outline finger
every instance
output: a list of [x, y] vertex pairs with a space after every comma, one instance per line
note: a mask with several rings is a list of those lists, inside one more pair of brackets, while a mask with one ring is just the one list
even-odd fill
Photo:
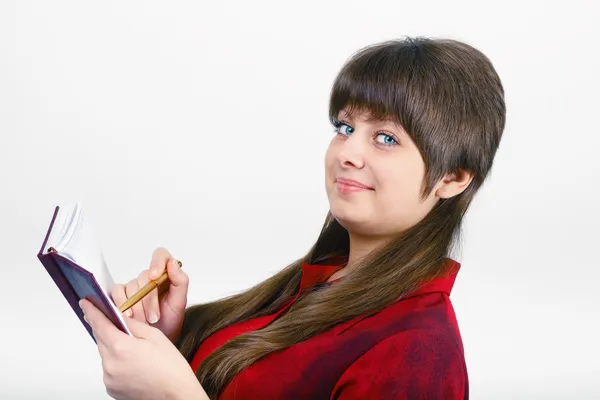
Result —
[[[158, 290], [152, 290], [149, 294], [145, 296], [142, 300], [143, 307], [147, 321], [151, 324], [158, 322], [160, 315], [158, 296]], [[138, 284], [141, 288], [149, 282], [149, 270], [147, 270], [142, 272], [138, 278]]]
[[[130, 308], [131, 312], [130, 317], [145, 322], [146, 318], [143, 307], [143, 303], [140, 301], [134, 305]], [[138, 291], [140, 287], [136, 278], [127, 284], [125, 289], [127, 298], [131, 297]]]
[[95, 338], [99, 346], [103, 346], [110, 347], [110, 344], [114, 342], [123, 333], [97, 308], [87, 299], [81, 299], [79, 304], [84, 314], [85, 319], [92, 329]]
[[[112, 289], [111, 292], [111, 296], [116, 306], [119, 307], [127, 300], [127, 296], [125, 286], [121, 284], [115, 284]], [[131, 317], [133, 312], [129, 309], [124, 312], [125, 317], [126, 316]]]
[[155, 280], [162, 274], [166, 267], [168, 261], [171, 257], [171, 255], [166, 249], [162, 248], [157, 248], [153, 253], [152, 258], [149, 269], [150, 270], [149, 279]]

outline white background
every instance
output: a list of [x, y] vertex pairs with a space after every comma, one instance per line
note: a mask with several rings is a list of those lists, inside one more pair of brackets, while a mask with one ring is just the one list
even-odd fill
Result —
[[507, 126], [492, 174], [466, 218], [460, 272], [452, 297], [463, 334], [473, 399], [600, 399], [600, 329], [597, 288], [600, 284], [598, 193], [600, 183], [598, 114], [600, 17], [596, 1], [542, 2], [349, 1], [289, 2], [29, 1], [3, 0], [0, 4], [0, 248], [2, 255], [0, 369], [0, 398], [105, 398], [100, 361], [95, 346], [36, 258], [55, 205], [81, 200], [91, 216], [115, 280], [125, 282], [147, 267], [154, 247], [165, 246], [183, 261], [191, 280], [190, 303], [211, 300], [242, 290], [274, 273], [307, 251], [316, 238], [328, 207], [323, 185], [323, 155], [333, 131], [327, 120], [329, 87], [345, 59], [364, 45], [405, 35], [445, 36], [466, 41], [483, 50], [493, 61], [506, 87]]

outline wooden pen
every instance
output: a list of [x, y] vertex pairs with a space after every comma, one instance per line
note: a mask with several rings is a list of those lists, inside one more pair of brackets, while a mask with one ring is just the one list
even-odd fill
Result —
[[[158, 288], [158, 295], [162, 294], [167, 288], [168, 290], [169, 280], [166, 268], [161, 276], [155, 280], [152, 280], [126, 300], [119, 308], [122, 313], [126, 311], [130, 308], [136, 304], [152, 291], [156, 288]], [[180, 268], [182, 267], [181, 261], [177, 260]]]

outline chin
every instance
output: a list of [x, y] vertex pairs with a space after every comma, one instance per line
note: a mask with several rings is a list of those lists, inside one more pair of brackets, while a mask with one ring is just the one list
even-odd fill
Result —
[[353, 206], [346, 204], [334, 204], [330, 204], [330, 212], [332, 215], [338, 222], [341, 226], [350, 231], [360, 231], [360, 228], [367, 225], [368, 219], [364, 210], [359, 207]]
[[336, 220], [348, 233], [356, 235], [365, 236], [374, 236], [375, 233], [368, 221], [355, 218], [342, 218], [332, 213], [333, 216]]

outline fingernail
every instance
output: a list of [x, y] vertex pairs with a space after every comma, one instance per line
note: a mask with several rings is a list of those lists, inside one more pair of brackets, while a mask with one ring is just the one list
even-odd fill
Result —
[[124, 314], [126, 315], [124, 316], [130, 317], [132, 316], [132, 312], [131, 309], [127, 309], [129, 310], [126, 310]]
[[156, 313], [152, 312], [149, 315], [148, 323], [149, 322], [151, 324], [156, 324], [154, 323], [158, 322], [158, 315]]
[[82, 306], [83, 302], [83, 299], [82, 299], [78, 301], [79, 306], [83, 311], [83, 304]]

